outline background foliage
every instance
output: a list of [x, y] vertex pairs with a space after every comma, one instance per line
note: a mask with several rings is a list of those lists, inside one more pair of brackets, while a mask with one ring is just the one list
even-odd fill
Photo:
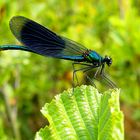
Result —
[[[94, 0], [87, 0], [89, 1], [80, 0], [76, 1], [72, 0], [65, 1], [51, 0], [40, 0], [42, 1], [34, 0], [26, 0], [22, 1], [12, 0], [0, 0], [0, 45], [5, 44], [20, 44], [15, 38], [10, 31], [8, 23], [11, 18], [16, 15], [21, 15], [32, 19], [60, 34], [78, 42], [90, 49], [95, 50], [104, 56], [107, 54], [113, 58], [113, 63], [111, 67], [106, 69], [111, 77], [121, 89], [121, 97], [122, 109], [125, 114], [125, 127], [126, 139], [134, 139], [136, 140], [140, 138], [139, 130], [140, 128], [140, 70], [140, 10], [140, 2], [137, 0], [131, 0], [127, 1], [123, 0], [114, 1], [102, 0], [98, 1]], [[0, 139], [7, 139], [11, 138], [16, 139], [32, 139], [36, 131], [47, 123], [39, 111], [45, 102], [49, 102], [53, 97], [56, 94], [72, 86], [72, 69], [71, 62], [67, 61], [48, 58], [25, 52], [17, 51], [6, 51], [4, 52], [0, 52]], [[84, 76], [80, 79], [84, 81]]]

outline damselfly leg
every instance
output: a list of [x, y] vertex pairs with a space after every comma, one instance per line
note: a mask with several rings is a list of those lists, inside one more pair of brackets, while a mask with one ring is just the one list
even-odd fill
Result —
[[[75, 63], [72, 63], [73, 69], [73, 88], [75, 86], [74, 81], [76, 77], [77, 86], [78, 84], [79, 86], [79, 83], [78, 78], [76, 73], [79, 71], [87, 71], [85, 70], [90, 69], [88, 68], [92, 66], [92, 65], [84, 63], [77, 62], [73, 62]], [[75, 65], [82, 65], [87, 66], [82, 68], [76, 69], [75, 69]]]
[[104, 64], [101, 66], [100, 75], [102, 78], [103, 79], [106, 81], [107, 81], [109, 87], [114, 88], [118, 87], [117, 86], [116, 84], [107, 77], [104, 71], [105, 65]]
[[[78, 78], [76, 73], [79, 71], [82, 71], [86, 77], [90, 82], [90, 83], [96, 87], [95, 83], [94, 83], [92, 79], [91, 81], [91, 78], [85, 73], [88, 71], [94, 69], [92, 68], [96, 68], [99, 66], [95, 66], [90, 64], [77, 62], [75, 62], [71, 65], [73, 65], [73, 87], [75, 87], [74, 81], [76, 77], [77, 86], [78, 84], [79, 86], [79, 83]], [[80, 65], [87, 66], [82, 68], [76, 69], [75, 69], [75, 65]]]

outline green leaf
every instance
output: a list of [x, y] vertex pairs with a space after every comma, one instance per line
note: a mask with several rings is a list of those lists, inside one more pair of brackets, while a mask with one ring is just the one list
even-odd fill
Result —
[[98, 90], [91, 86], [82, 86], [74, 89], [73, 93], [72, 89], [65, 91], [61, 94], [56, 96], [51, 102], [52, 103], [46, 103], [44, 107], [43, 107], [41, 111], [43, 114], [48, 120], [50, 124], [44, 128], [41, 128], [37, 133], [35, 139], [38, 140], [122, 140], [124, 139], [123, 116], [122, 112], [120, 111], [119, 102], [119, 92], [121, 92], [117, 89], [109, 90], [102, 94], [97, 91]]

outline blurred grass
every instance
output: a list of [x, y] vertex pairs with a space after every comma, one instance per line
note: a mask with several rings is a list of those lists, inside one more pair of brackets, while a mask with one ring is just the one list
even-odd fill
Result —
[[[122, 109], [126, 115], [125, 121], [126, 133], [126, 139], [133, 139], [137, 140], [140, 136], [139, 132], [140, 126], [140, 114], [139, 110], [140, 104], [140, 47], [140, 10], [139, 8], [140, 2], [136, 0], [124, 1], [126, 0], [112, 1], [102, 0], [98, 1], [92, 0], [86, 1], [82, 0], [76, 1], [72, 0], [66, 1], [49, 0], [47, 1], [27, 0], [23, 1], [11, 0], [2, 0], [0, 3], [0, 45], [5, 44], [17, 44], [19, 43], [11, 33], [8, 25], [11, 18], [16, 15], [21, 15], [32, 19], [51, 29], [57, 33], [67, 37], [80, 43], [90, 49], [96, 50], [98, 52], [103, 56], [108, 55], [113, 58], [113, 63], [111, 67], [106, 69], [112, 79], [121, 89], [123, 94], [121, 94]], [[39, 112], [44, 103], [50, 101], [54, 95], [72, 86], [72, 69], [71, 62], [67, 61], [48, 58], [25, 52], [17, 51], [7, 51], [3, 52], [0, 52], [0, 92], [0, 134], [3, 139], [9, 138], [18, 139], [31, 139], [39, 128], [47, 123], [43, 117]], [[16, 127], [11, 126], [14, 120]], [[80, 81], [85, 80], [81, 77]], [[9, 109], [7, 111], [7, 104]]]

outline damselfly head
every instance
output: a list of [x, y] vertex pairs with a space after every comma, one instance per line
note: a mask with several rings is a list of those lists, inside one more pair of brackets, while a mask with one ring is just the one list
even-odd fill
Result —
[[109, 67], [112, 63], [112, 58], [108, 57], [110, 56], [105, 56], [104, 61]]

